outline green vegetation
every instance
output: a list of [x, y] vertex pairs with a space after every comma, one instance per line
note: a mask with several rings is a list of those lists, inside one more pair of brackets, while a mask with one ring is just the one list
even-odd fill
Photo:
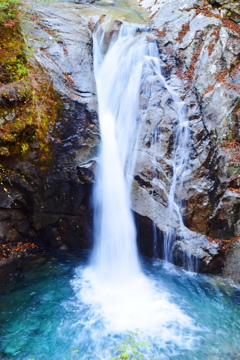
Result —
[[141, 332], [137, 331], [135, 332], [131, 332], [127, 335], [122, 343], [114, 348], [114, 352], [117, 352], [118, 354], [110, 359], [111, 360], [160, 360], [155, 358], [150, 358], [144, 353], [146, 352], [146, 348], [150, 348], [150, 343], [145, 341], [139, 341], [138, 338]]
[[1, 0], [0, 5], [0, 23], [8, 22], [10, 20], [16, 19], [17, 15], [17, 7], [20, 3], [20, 1], [18, 0]]
[[[48, 78], [33, 60], [33, 53], [29, 51], [21, 32], [19, 16], [21, 16], [19, 8], [20, 0], [0, 0], [0, 31], [1, 35], [0, 40], [0, 155], [5, 156], [18, 155], [22, 158], [26, 158], [33, 148], [38, 151], [38, 160], [45, 161], [48, 157], [49, 150], [48, 141], [46, 137], [50, 122], [54, 122], [57, 114], [57, 108], [59, 103], [59, 99], [56, 94], [51, 83]], [[31, 66], [29, 62], [29, 57], [32, 59]]]
[[21, 33], [20, 28], [18, 17], [18, 10], [19, 0], [1, 0], [0, 7], [0, 31], [1, 35], [0, 46], [0, 82], [5, 84], [14, 81], [18, 81], [24, 76], [28, 74], [27, 63], [27, 59], [25, 53], [25, 44]]

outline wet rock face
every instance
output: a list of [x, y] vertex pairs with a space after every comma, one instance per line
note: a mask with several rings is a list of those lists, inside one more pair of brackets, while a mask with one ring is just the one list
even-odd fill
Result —
[[[214, 6], [200, 1], [182, 1], [168, 0], [156, 2], [144, 0], [140, 4], [152, 11], [152, 28], [155, 29], [162, 66], [162, 73], [169, 83], [180, 95], [186, 106], [186, 110], [189, 121], [191, 149], [189, 163], [184, 175], [183, 186], [176, 186], [177, 203], [182, 204], [182, 213], [186, 226], [193, 231], [192, 240], [185, 242], [177, 241], [174, 252], [177, 263], [185, 251], [200, 258], [200, 270], [205, 271], [220, 271], [224, 260], [221, 240], [225, 240], [224, 246], [240, 233], [239, 221], [240, 205], [239, 175], [240, 171], [239, 144], [239, 95], [240, 91], [239, 54], [237, 47], [239, 40], [240, 28], [237, 23], [223, 16], [222, 10], [214, 2]], [[143, 128], [140, 141], [139, 158], [135, 177], [133, 201], [135, 211], [139, 211], [141, 215], [147, 216], [155, 222], [159, 229], [165, 232], [167, 227], [174, 227], [178, 231], [178, 227], [173, 216], [168, 213], [167, 201], [172, 175], [171, 165], [168, 160], [172, 158], [173, 152], [172, 146], [176, 115], [176, 109], [167, 91], [156, 82], [156, 88], [152, 99], [142, 92], [142, 110]]]
[[[9, 247], [18, 244], [33, 242], [39, 246], [48, 246], [58, 248], [86, 248], [91, 247], [92, 237], [92, 221], [91, 190], [94, 179], [95, 163], [99, 139], [96, 108], [97, 108], [95, 84], [92, 68], [92, 39], [88, 24], [80, 17], [81, 11], [75, 4], [54, 3], [45, 7], [30, 9], [27, 19], [22, 25], [22, 29], [31, 46], [35, 59], [30, 59], [31, 68], [42, 67], [40, 73], [45, 73], [47, 85], [45, 91], [47, 98], [37, 99], [39, 111], [43, 109], [46, 103], [54, 103], [54, 113], [51, 109], [47, 115], [50, 119], [44, 140], [42, 145], [32, 141], [29, 147], [30, 151], [11, 154], [9, 150], [1, 157], [1, 178], [0, 195], [1, 203], [0, 226], [0, 250], [3, 250], [3, 257], [9, 257], [5, 250], [5, 245]], [[3, 85], [0, 90], [0, 102], [11, 102], [11, 111], [27, 98], [26, 92], [34, 91], [30, 84], [23, 93], [22, 88], [25, 83]], [[48, 91], [56, 91], [58, 96], [53, 100]], [[20, 140], [25, 142], [28, 135], [25, 131]], [[38, 73], [32, 81], [42, 81]], [[42, 146], [47, 146], [47, 151], [42, 151]], [[4, 118], [1, 122], [12, 121]], [[36, 119], [39, 114], [35, 113]], [[26, 108], [25, 113], [30, 110]]]
[[85, 104], [89, 110], [97, 111], [95, 82], [93, 72], [92, 49], [92, 37], [91, 32], [88, 26], [88, 20], [82, 13], [80, 6], [69, 3], [55, 3], [48, 6], [35, 8], [31, 10], [30, 17], [30, 23], [25, 25], [23, 30], [28, 32], [29, 41], [34, 48], [38, 62], [43, 65], [46, 70], [50, 75], [58, 92], [67, 98], [79, 103]]
[[[148, 5], [153, 12], [152, 27], [157, 39], [163, 75], [171, 87], [175, 89], [185, 103], [189, 121], [191, 149], [188, 167], [182, 175], [183, 187], [176, 186], [177, 203], [182, 204], [182, 214], [186, 225], [192, 232], [191, 238], [182, 241], [177, 217], [169, 212], [168, 199], [173, 173], [171, 162], [173, 155], [174, 134], [178, 125], [176, 104], [158, 76], [145, 74], [141, 91], [141, 106], [139, 116], [142, 120], [142, 130], [140, 135], [139, 150], [133, 185], [133, 209], [138, 215], [139, 228], [147, 229], [149, 239], [153, 238], [152, 223], [156, 224], [159, 250], [158, 255], [162, 255], [163, 234], [172, 228], [177, 232], [173, 256], [176, 264], [184, 266], [185, 253], [199, 260], [200, 270], [206, 272], [219, 272], [224, 263], [224, 249], [239, 232], [239, 139], [239, 56], [238, 51], [239, 26], [228, 18], [223, 18], [222, 10], [216, 4], [206, 5], [203, 1], [167, 0]], [[79, 8], [75, 5], [58, 3], [43, 9], [39, 8], [32, 13], [32, 19], [36, 25], [31, 31], [34, 39], [40, 35], [44, 40], [44, 47], [40, 41], [34, 40], [38, 60], [49, 72], [56, 88], [63, 97], [63, 105], [56, 124], [50, 132], [53, 155], [51, 169], [44, 176], [44, 190], [36, 202], [31, 221], [51, 246], [86, 247], [91, 237], [91, 210], [89, 206], [90, 188], [94, 178], [94, 168], [99, 138], [97, 124], [95, 87], [92, 69], [92, 54], [91, 33]], [[150, 255], [153, 244], [146, 245], [145, 237], [139, 236], [139, 245], [143, 252]], [[76, 240], [77, 233], [81, 241]]]
[[[36, 26], [31, 31], [34, 38], [34, 45], [38, 62], [42, 64], [51, 77], [55, 87], [62, 99], [62, 105], [59, 110], [57, 120], [49, 131], [50, 143], [51, 159], [43, 177], [43, 186], [35, 202], [31, 219], [32, 224], [44, 240], [46, 244], [52, 247], [87, 248], [91, 246], [92, 236], [91, 184], [94, 179], [95, 162], [99, 140], [96, 106], [95, 84], [92, 66], [92, 43], [91, 33], [88, 27], [80, 17], [80, 10], [69, 4], [56, 3], [45, 8], [35, 9], [32, 13], [32, 20], [37, 18]], [[44, 46], [42, 46], [42, 38], [44, 38]]]
[[46, 243], [49, 247], [87, 248], [91, 246], [92, 242], [92, 206], [91, 202], [92, 184], [94, 180], [95, 164], [95, 160], [97, 148], [96, 125], [96, 114], [88, 110], [84, 104], [65, 99], [64, 108], [60, 111], [57, 122], [51, 134], [51, 152], [53, 155], [49, 166], [44, 173], [44, 188], [38, 196], [34, 204], [34, 211], [31, 217], [32, 223]]

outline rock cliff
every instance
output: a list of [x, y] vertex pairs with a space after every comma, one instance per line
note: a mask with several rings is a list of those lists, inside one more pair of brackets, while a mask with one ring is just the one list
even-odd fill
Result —
[[[39, 247], [40, 241], [46, 246], [55, 247], [83, 248], [91, 246], [92, 234], [91, 186], [94, 181], [94, 171], [99, 141], [96, 94], [92, 62], [92, 26], [106, 11], [122, 21], [129, 14], [116, 14], [115, 6], [91, 5], [62, 2], [28, 8], [21, 26], [26, 42], [32, 49], [27, 61], [28, 75], [1, 84], [0, 91], [2, 137], [1, 158], [1, 228], [0, 241], [3, 260], [13, 254], [9, 246], [22, 249]], [[240, 107], [239, 8], [237, 2], [223, 1], [157, 0], [159, 1], [144, 0], [139, 4], [148, 9], [151, 14], [149, 25], [158, 45], [162, 73], [168, 85], [175, 90], [186, 105], [186, 113], [189, 120], [191, 156], [186, 170], [182, 175], [182, 186], [176, 186], [176, 198], [181, 207], [184, 224], [191, 232], [191, 237], [184, 240], [177, 235], [174, 250], [174, 262], [184, 266], [185, 253], [200, 260], [200, 270], [207, 272], [220, 272], [226, 260], [226, 276], [232, 276], [228, 265], [238, 248], [232, 244], [239, 239], [240, 225], [240, 143], [239, 123]], [[162, 256], [164, 234], [172, 227], [178, 234], [179, 228], [178, 219], [169, 212], [168, 199], [173, 172], [171, 163], [176, 125], [176, 107], [169, 92], [156, 74], [154, 81], [145, 74], [140, 96], [141, 107], [139, 114], [142, 123], [133, 188], [133, 206], [140, 229], [140, 247], [149, 255], [153, 255], [152, 236], [157, 234], [157, 256]], [[6, 137], [8, 126], [16, 124], [17, 109], [21, 109], [20, 117], [25, 120], [31, 111], [31, 120], [20, 126], [13, 139]]]
[[1, 264], [9, 263], [37, 251], [42, 246], [54, 247], [85, 248], [91, 246], [92, 213], [90, 200], [95, 160], [99, 141], [94, 75], [92, 69], [92, 55], [91, 32], [81, 19], [76, 9], [69, 4], [55, 7], [54, 4], [44, 7], [32, 8], [23, 4], [22, 11], [24, 16], [20, 15], [21, 27], [20, 33], [18, 18], [1, 24], [4, 32], [9, 29], [9, 33], [2, 41], [5, 53], [9, 52], [16, 42], [20, 43], [26, 73], [18, 76], [2, 79], [0, 90], [1, 126], [1, 187], [0, 192], [1, 202], [0, 233]]
[[[139, 3], [151, 11], [151, 26], [157, 38], [163, 74], [171, 87], [177, 90], [186, 105], [186, 112], [189, 120], [191, 151], [188, 168], [182, 175], [183, 188], [176, 186], [176, 201], [181, 204], [182, 215], [186, 226], [192, 231], [192, 239], [177, 242], [175, 250], [177, 263], [181, 252], [187, 252], [201, 259], [199, 268], [203, 271], [218, 271], [224, 262], [224, 249], [237, 239], [240, 231], [240, 186], [239, 105], [240, 82], [239, 51], [239, 5], [235, 2], [223, 2], [226, 6], [218, 2], [210, 3], [199, 1], [158, 1], [152, 2], [147, 0]], [[167, 203], [172, 173], [169, 161], [173, 155], [172, 143], [176, 124], [176, 109], [166, 88], [157, 85], [154, 94], [150, 100], [146, 92], [142, 94], [147, 105], [143, 111], [144, 125], [139, 152], [139, 159], [135, 181], [134, 207], [137, 212], [152, 219], [161, 231], [166, 231], [166, 225], [177, 227], [173, 223], [174, 219], [169, 218]], [[225, 10], [230, 7], [232, 9], [230, 13]]]

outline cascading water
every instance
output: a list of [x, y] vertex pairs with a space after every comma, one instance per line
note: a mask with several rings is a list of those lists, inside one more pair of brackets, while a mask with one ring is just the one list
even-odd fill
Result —
[[[183, 187], [183, 183], [188, 179], [189, 174], [189, 170], [188, 166], [191, 146], [191, 142], [189, 122], [186, 112], [186, 106], [179, 96], [163, 76], [161, 72], [161, 63], [159, 59], [157, 47], [155, 46], [152, 52], [152, 56], [148, 58], [151, 63], [158, 80], [161, 84], [168, 92], [173, 103], [176, 113], [176, 123], [173, 127], [174, 140], [173, 141], [172, 159], [167, 162], [172, 168], [172, 178], [168, 198], [168, 206], [170, 217], [177, 219], [178, 224], [178, 228], [170, 228], [164, 237], [164, 245], [163, 258], [167, 261], [173, 263], [173, 256], [172, 251], [176, 237], [187, 239], [191, 238], [192, 234], [191, 232], [184, 224], [181, 212], [181, 204], [176, 199], [176, 190], [180, 193]], [[197, 271], [197, 261], [187, 253], [184, 256], [184, 267], [190, 271]], [[152, 141], [154, 145], [158, 142], [158, 133], [153, 134]], [[156, 248], [157, 244], [156, 237], [156, 230], [154, 233], [154, 247]], [[157, 153], [153, 155], [157, 157]]]
[[[122, 26], [117, 37], [116, 30], [112, 31], [112, 20], [108, 18], [105, 22], [94, 34], [94, 68], [97, 87], [99, 106], [99, 116], [101, 140], [101, 146], [97, 182], [94, 193], [95, 215], [95, 238], [94, 265], [105, 275], [110, 273], [113, 277], [125, 274], [129, 275], [139, 271], [138, 259], [136, 245], [136, 230], [131, 212], [130, 193], [136, 154], [136, 148], [140, 127], [140, 120], [138, 120], [139, 94], [143, 69], [150, 74], [157, 74], [162, 84], [168, 91], [176, 107], [177, 122], [173, 150], [173, 158], [171, 162], [173, 173], [168, 202], [169, 211], [178, 219], [180, 236], [184, 237], [189, 231], [184, 225], [179, 205], [175, 199], [176, 188], [180, 189], [183, 182], [184, 172], [187, 168], [189, 156], [190, 140], [188, 124], [188, 119], [186, 115], [185, 105], [176, 93], [167, 83], [162, 75], [157, 47], [153, 41], [147, 41], [147, 34], [140, 33], [136, 34], [136, 28]], [[175, 229], [166, 234], [164, 241], [164, 257], [167, 261], [172, 262], [172, 248], [175, 237]], [[155, 248], [158, 242], [154, 238]], [[192, 270], [188, 264], [187, 269]]]
[[[180, 99], [178, 95], [168, 86], [168, 90], [170, 93], [175, 104], [176, 104], [178, 119], [178, 123], [175, 130], [175, 137], [173, 145], [173, 157], [171, 162], [173, 173], [168, 200], [168, 206], [171, 213], [175, 213], [179, 223], [179, 228], [178, 230], [180, 239], [181, 238], [189, 237], [190, 231], [186, 227], [183, 222], [180, 205], [176, 199], [176, 190], [181, 191], [185, 177], [183, 172], [188, 170], [188, 166], [191, 140], [190, 137], [189, 123], [186, 114], [185, 104]], [[170, 262], [173, 262], [172, 250], [174, 242], [176, 238], [176, 234], [171, 230], [164, 236], [164, 259]], [[186, 269], [192, 271], [196, 270], [196, 268], [191, 260], [191, 257], [188, 258], [186, 254]]]
[[[117, 277], [132, 274], [139, 272], [139, 267], [136, 243], [136, 231], [130, 205], [130, 187], [132, 171], [134, 164], [134, 149], [138, 138], [139, 126], [137, 120], [139, 91], [142, 69], [146, 48], [145, 39], [140, 37], [136, 40], [134, 34], [136, 30], [132, 28], [121, 27], [117, 41], [114, 41], [114, 34], [110, 42], [106, 53], [104, 48], [106, 37], [111, 31], [111, 20], [104, 22], [105, 32], [101, 25], [94, 35], [94, 69], [98, 94], [101, 143], [97, 181], [94, 192], [95, 216], [95, 239], [94, 262], [98, 271], [103, 273], [103, 275]], [[128, 182], [124, 174], [125, 170], [128, 175]]]
[[[91, 265], [74, 281], [73, 285], [81, 300], [90, 305], [98, 319], [102, 317], [106, 332], [121, 332], [138, 328], [149, 333], [154, 334], [164, 331], [170, 332], [172, 336], [183, 340], [185, 335], [178, 333], [179, 328], [192, 327], [190, 318], [181, 312], [179, 308], [168, 301], [169, 295], [164, 291], [160, 292], [155, 289], [155, 285], [143, 274], [139, 262], [136, 241], [136, 235], [135, 226], [130, 206], [130, 198], [131, 182], [136, 154], [136, 146], [141, 125], [138, 116], [140, 86], [143, 72], [150, 72], [154, 70], [155, 64], [152, 60], [156, 54], [156, 46], [147, 32], [141, 31], [136, 27], [123, 25], [116, 31], [116, 25], [111, 19], [107, 18], [94, 34], [94, 68], [98, 95], [101, 142], [97, 180], [94, 193], [95, 209], [95, 243]], [[173, 321], [177, 326], [172, 326]]]

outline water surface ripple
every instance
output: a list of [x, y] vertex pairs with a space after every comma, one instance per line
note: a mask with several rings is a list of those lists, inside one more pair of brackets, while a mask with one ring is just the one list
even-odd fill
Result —
[[[219, 360], [240, 359], [240, 306], [240, 289], [220, 278], [188, 273], [159, 260], [142, 259], [143, 274], [148, 278], [149, 292], [154, 291], [155, 297], [142, 314], [138, 312], [150, 294], [146, 293], [138, 298], [134, 297], [127, 306], [116, 299], [125, 287], [113, 289], [111, 293], [104, 286], [96, 285], [95, 293], [83, 291], [89, 284], [89, 277], [93, 276], [86, 265], [88, 254], [84, 253], [74, 255], [57, 252], [50, 256], [45, 264], [37, 266], [23, 275], [14, 275], [1, 293], [0, 300], [0, 359], [13, 360], [53, 360], [84, 359], [110, 359], [109, 354], [113, 355], [112, 346], [121, 342], [128, 330], [139, 328], [142, 332], [141, 338], [150, 342], [149, 357], [153, 356], [161, 359], [186, 360], [202, 359]], [[99, 296], [108, 299], [105, 309], [100, 306]], [[136, 287], [141, 289], [141, 277]], [[155, 317], [149, 320], [156, 310]]]

